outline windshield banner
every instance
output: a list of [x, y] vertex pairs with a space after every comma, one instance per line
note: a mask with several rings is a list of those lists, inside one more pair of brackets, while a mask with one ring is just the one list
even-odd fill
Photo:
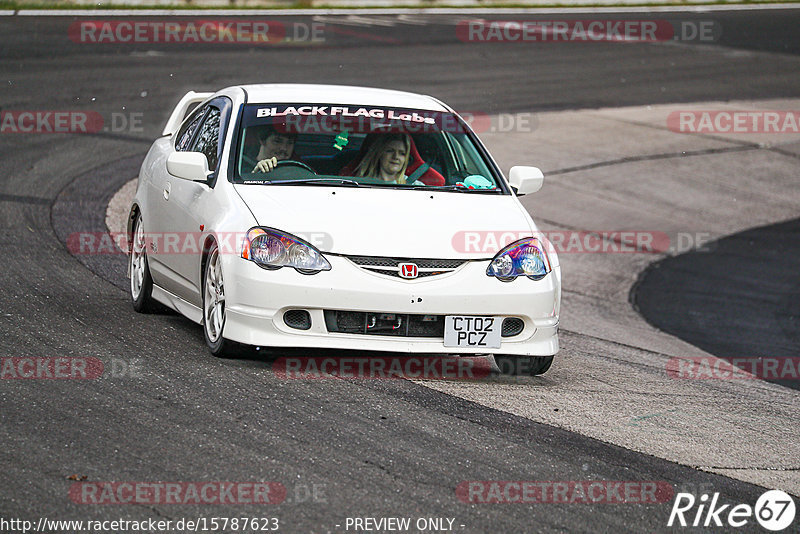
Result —
[[433, 133], [437, 132], [464, 133], [468, 132], [468, 126], [454, 113], [396, 108], [315, 104], [293, 105], [272, 105], [267, 104], [247, 106], [244, 119], [245, 126], [270, 125], [278, 132], [295, 134], [310, 133], [335, 134], [345, 130], [354, 133], [370, 133], [374, 132], [397, 133]]

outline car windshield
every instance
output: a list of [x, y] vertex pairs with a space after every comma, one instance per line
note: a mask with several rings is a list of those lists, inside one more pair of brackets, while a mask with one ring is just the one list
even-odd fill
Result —
[[358, 187], [382, 187], [416, 189], [433, 189], [500, 194], [509, 194], [467, 127], [455, 114], [421, 110], [371, 106], [316, 104], [251, 104], [245, 106], [240, 124], [233, 177], [235, 183], [273, 185], [336, 185]]

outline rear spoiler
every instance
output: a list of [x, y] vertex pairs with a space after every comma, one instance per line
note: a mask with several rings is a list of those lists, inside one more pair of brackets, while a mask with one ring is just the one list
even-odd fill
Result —
[[173, 111], [162, 133], [162, 136], [171, 135], [175, 133], [186, 116], [188, 110], [191, 105], [200, 103], [211, 97], [215, 93], [189, 91], [182, 98]]

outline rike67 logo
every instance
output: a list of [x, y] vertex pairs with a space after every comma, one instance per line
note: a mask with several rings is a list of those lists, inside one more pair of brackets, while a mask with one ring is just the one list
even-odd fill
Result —
[[785, 492], [778, 490], [768, 490], [759, 497], [754, 506], [747, 504], [723, 504], [719, 502], [720, 495], [717, 491], [711, 496], [704, 492], [698, 499], [691, 493], [682, 492], [677, 494], [666, 526], [717, 527], [737, 528], [747, 525], [754, 518], [765, 529], [771, 531], [781, 531], [789, 527], [794, 520], [796, 512], [794, 500]]

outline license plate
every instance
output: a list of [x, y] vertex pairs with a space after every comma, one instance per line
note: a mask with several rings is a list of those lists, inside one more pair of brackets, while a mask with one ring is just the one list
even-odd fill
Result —
[[445, 316], [444, 346], [449, 347], [492, 348], [501, 348], [501, 319], [495, 317], [473, 316]]

